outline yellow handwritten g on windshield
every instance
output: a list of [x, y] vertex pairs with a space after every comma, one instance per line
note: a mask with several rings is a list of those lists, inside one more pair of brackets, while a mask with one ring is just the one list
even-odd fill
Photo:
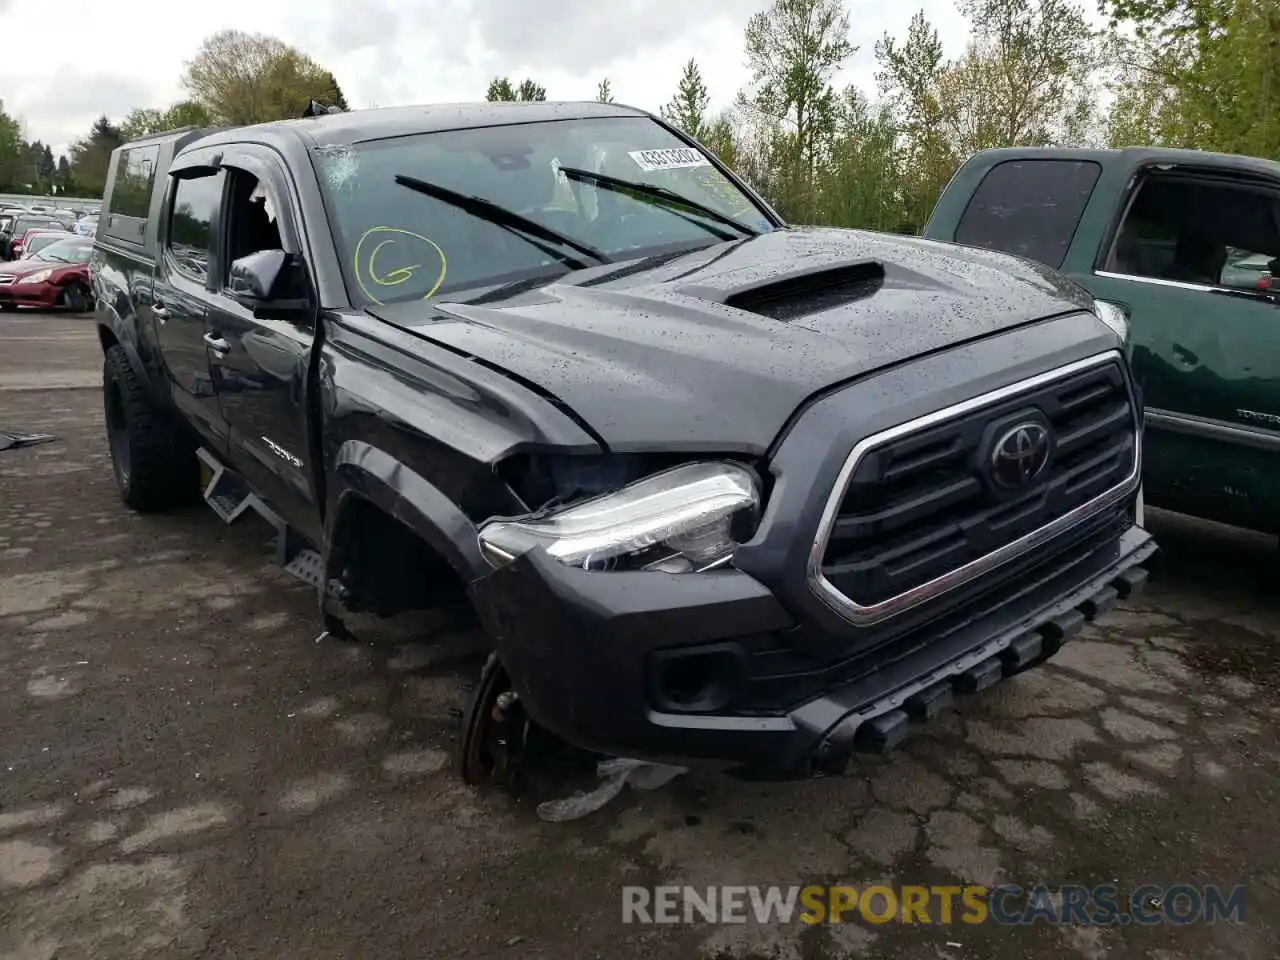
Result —
[[365, 297], [375, 304], [383, 302], [370, 290], [370, 285], [384, 288], [398, 286], [411, 280], [422, 263], [396, 267], [380, 273], [377, 261], [380, 253], [386, 248], [408, 244], [411, 248], [415, 242], [429, 248], [433, 259], [438, 259], [438, 275], [421, 299], [427, 299], [434, 295], [443, 283], [447, 272], [447, 259], [442, 247], [424, 235], [400, 228], [387, 226], [375, 226], [365, 231], [357, 242], [353, 255], [355, 279]]

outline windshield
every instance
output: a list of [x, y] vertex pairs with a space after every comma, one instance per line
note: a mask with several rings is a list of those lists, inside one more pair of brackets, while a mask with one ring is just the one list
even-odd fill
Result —
[[[39, 248], [37, 253], [30, 258], [38, 261], [76, 263], [88, 263], [92, 253], [92, 244], [80, 239], [69, 239], [52, 237], [46, 238], [40, 236], [37, 240], [48, 239], [48, 243]], [[36, 248], [36, 240], [32, 240], [32, 246]]]
[[66, 240], [69, 234], [47, 233], [38, 233], [27, 238], [26, 249], [26, 253], [29, 257], [51, 245]]
[[[544, 122], [431, 133], [346, 146], [316, 148], [314, 158], [330, 211], [350, 295], [360, 305], [420, 299], [443, 293], [566, 272], [575, 261], [595, 265], [582, 249], [594, 251], [613, 261], [700, 247], [773, 229], [772, 220], [703, 155], [648, 118], [625, 117]], [[687, 198], [694, 206], [688, 207], [560, 174], [560, 168], [594, 171], [621, 181], [663, 188], [661, 192]], [[519, 216], [498, 223], [480, 206], [458, 204], [457, 196], [481, 199]], [[422, 184], [441, 189], [436, 195], [421, 190]], [[739, 232], [724, 224], [742, 223]]]
[[17, 218], [14, 224], [14, 235], [20, 236], [30, 229], [41, 228], [47, 228], [53, 226], [57, 226], [53, 222], [46, 218]]

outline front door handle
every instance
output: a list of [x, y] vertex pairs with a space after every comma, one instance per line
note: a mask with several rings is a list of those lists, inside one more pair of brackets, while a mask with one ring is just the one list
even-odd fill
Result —
[[231, 351], [231, 346], [229, 342], [223, 338], [210, 333], [203, 334], [203, 340], [212, 351], [220, 356], [224, 356]]

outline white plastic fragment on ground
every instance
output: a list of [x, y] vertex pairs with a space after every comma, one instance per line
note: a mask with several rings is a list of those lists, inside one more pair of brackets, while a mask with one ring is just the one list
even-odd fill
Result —
[[683, 767], [626, 758], [618, 758], [600, 762], [597, 766], [597, 774], [604, 781], [590, 793], [576, 793], [568, 797], [544, 802], [536, 808], [540, 819], [550, 822], [566, 822], [582, 818], [602, 808], [618, 795], [629, 782], [637, 790], [648, 791], [657, 790], [688, 769]]

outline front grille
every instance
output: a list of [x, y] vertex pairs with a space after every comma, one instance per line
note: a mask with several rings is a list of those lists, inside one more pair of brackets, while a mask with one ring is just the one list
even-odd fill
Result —
[[[916, 430], [891, 430], [861, 446], [821, 553], [821, 574], [851, 619], [880, 620], [941, 591], [960, 568], [967, 568], [967, 579], [979, 572], [984, 558], [1004, 561], [1020, 541], [1037, 539], [1051, 527], [1089, 509], [1134, 480], [1139, 452], [1134, 405], [1122, 366], [1109, 356], [1028, 383], [1025, 389], [998, 391], [989, 403], [969, 404], [940, 422], [933, 418]], [[1007, 425], [1034, 419], [1047, 426], [1055, 445], [1046, 468], [1022, 491], [1001, 490], [991, 479], [988, 464], [994, 440]]]

